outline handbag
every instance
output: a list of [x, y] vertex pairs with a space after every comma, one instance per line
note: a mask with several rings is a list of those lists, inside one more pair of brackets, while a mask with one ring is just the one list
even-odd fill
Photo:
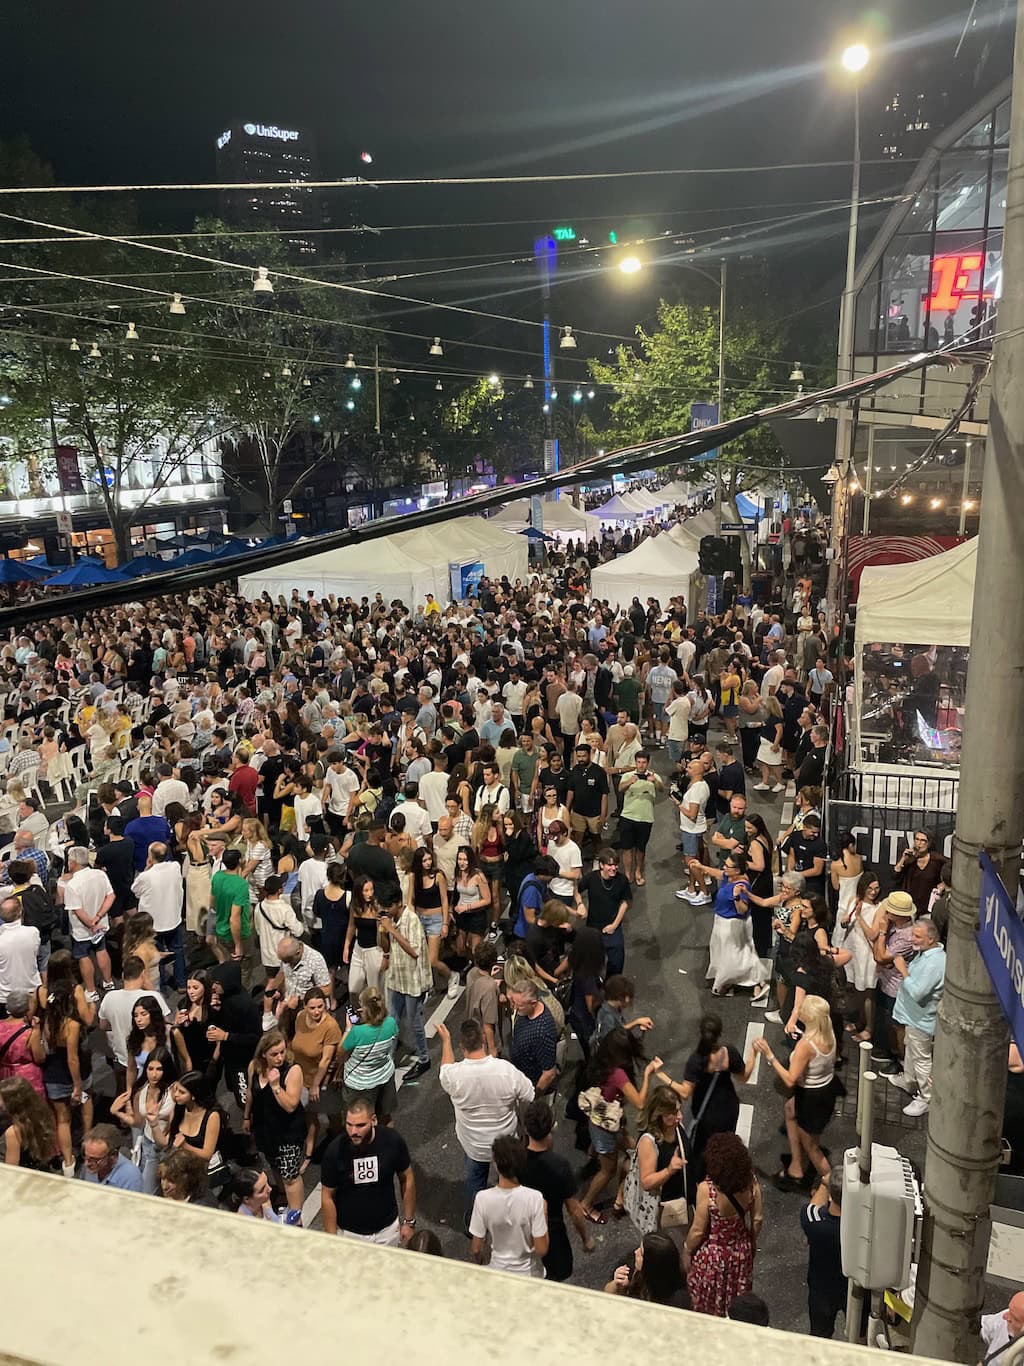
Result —
[[659, 1225], [661, 1229], [688, 1227], [690, 1220], [690, 1204], [688, 1186], [688, 1166], [682, 1132], [677, 1126], [676, 1134], [679, 1151], [684, 1163], [682, 1171], [684, 1192], [683, 1196], [660, 1202], [660, 1216]]
[[578, 1105], [580, 1110], [596, 1127], [605, 1131], [617, 1133], [621, 1129], [623, 1118], [623, 1106], [619, 1100], [606, 1101], [599, 1087], [593, 1086], [580, 1092], [578, 1096]]
[[652, 1142], [657, 1142], [651, 1134], [641, 1134], [630, 1156], [630, 1164], [624, 1185], [623, 1204], [633, 1224], [641, 1235], [656, 1231], [659, 1222], [660, 1204], [657, 1194], [644, 1189], [640, 1178], [638, 1157], [640, 1143], [646, 1138], [650, 1138]]

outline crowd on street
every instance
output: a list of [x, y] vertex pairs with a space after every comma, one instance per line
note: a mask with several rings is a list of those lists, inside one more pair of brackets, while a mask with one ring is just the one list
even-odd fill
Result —
[[[847, 831], [823, 832], [823, 793], [840, 669], [810, 587], [779, 580], [773, 600], [757, 604], [727, 577], [718, 616], [678, 598], [614, 605], [591, 599], [584, 559], [572, 557], [524, 581], [482, 580], [477, 599], [458, 604], [386, 602], [382, 596], [242, 600], [228, 584], [52, 620], [4, 643], [0, 903], [0, 1107], [6, 1163], [288, 1225], [422, 1252], [442, 1250], [418, 1212], [417, 1131], [403, 1123], [406, 1087], [439, 1088], [450, 1107], [450, 1157], [466, 1257], [507, 1272], [566, 1281], [609, 1220], [630, 1220], [636, 1252], [606, 1272], [607, 1293], [768, 1323], [772, 1304], [758, 1252], [769, 1184], [787, 1196], [807, 1243], [808, 1331], [831, 1337], [847, 1299], [838, 1246], [843, 1180], [828, 1145], [847, 1060], [864, 1039], [909, 1119], [927, 1123], [935, 1021], [943, 987], [948, 861], [921, 829], [891, 867], [871, 867]], [[656, 898], [707, 932], [706, 994], [700, 1024], [648, 1016], [641, 960], [631, 963], [631, 920]], [[775, 1073], [784, 1150], [765, 1175], [736, 1130], [742, 1087], [758, 1067]], [[741, 996], [764, 1029], [745, 1053], [724, 1029], [717, 998]], [[645, 858], [655, 828], [670, 830], [678, 875], [668, 885]], [[579, 1168], [553, 1147], [556, 1121], [575, 1131]], [[669, 1039], [690, 1050], [682, 1068], [664, 1065]], [[785, 791], [795, 793], [792, 818], [781, 828]]]

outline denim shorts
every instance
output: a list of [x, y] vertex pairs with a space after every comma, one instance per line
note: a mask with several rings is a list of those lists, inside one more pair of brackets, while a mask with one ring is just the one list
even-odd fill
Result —
[[616, 1151], [619, 1137], [618, 1133], [599, 1128], [592, 1121], [588, 1121], [591, 1141], [595, 1153], [600, 1156], [612, 1154]]
[[681, 840], [684, 855], [688, 858], [696, 858], [700, 856], [701, 846], [703, 838], [702, 834], [681, 831]]
[[419, 913], [419, 917], [425, 934], [428, 938], [433, 937], [441, 937], [443, 930], [443, 916], [441, 912], [427, 914]]
[[105, 934], [100, 934], [96, 938], [83, 940], [72, 939], [72, 953], [75, 960], [87, 959], [93, 951], [102, 951], [105, 947]]

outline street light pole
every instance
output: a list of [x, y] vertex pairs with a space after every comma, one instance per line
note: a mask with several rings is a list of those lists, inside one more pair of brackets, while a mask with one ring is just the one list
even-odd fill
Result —
[[[720, 264], [719, 350], [718, 401], [718, 419], [720, 423], [724, 421], [725, 413], [725, 346], [727, 263], [724, 257]], [[722, 522], [723, 484], [721, 460], [721, 449], [719, 449], [715, 465], [716, 477], [715, 500], [715, 530], [717, 537], [722, 535]]]
[[[850, 506], [848, 475], [852, 463], [854, 426], [849, 405], [843, 402], [838, 406], [835, 453], [835, 463], [841, 476], [834, 486], [832, 500], [831, 557], [827, 591], [827, 614], [830, 625], [837, 626], [845, 574], [845, 545]], [[853, 379], [855, 315], [854, 285], [856, 269], [861, 171], [861, 151], [859, 87], [854, 87], [854, 133], [853, 166], [845, 282], [841, 301], [837, 366], [837, 383], [842, 384]], [[862, 71], [869, 58], [866, 48], [857, 43], [843, 54], [843, 66], [852, 73]]]

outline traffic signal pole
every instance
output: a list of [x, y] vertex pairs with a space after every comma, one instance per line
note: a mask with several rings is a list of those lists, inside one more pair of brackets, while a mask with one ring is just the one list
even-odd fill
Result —
[[913, 1349], [918, 1355], [966, 1363], [980, 1361], [979, 1328], [991, 1227], [990, 1210], [998, 1167], [1008, 1065], [1008, 1029], [975, 941], [981, 882], [978, 853], [987, 850], [1012, 898], [1017, 887], [1024, 820], [1024, 729], [1016, 721], [1024, 712], [1024, 671], [1020, 663], [1020, 643], [1024, 636], [1021, 527], [1024, 522], [1024, 208], [1024, 8], [1018, 5], [1006, 210], [1003, 245], [1004, 287], [998, 314], [979, 536], [956, 830], [945, 985], [936, 1031], [924, 1190], [925, 1216], [916, 1291]]

